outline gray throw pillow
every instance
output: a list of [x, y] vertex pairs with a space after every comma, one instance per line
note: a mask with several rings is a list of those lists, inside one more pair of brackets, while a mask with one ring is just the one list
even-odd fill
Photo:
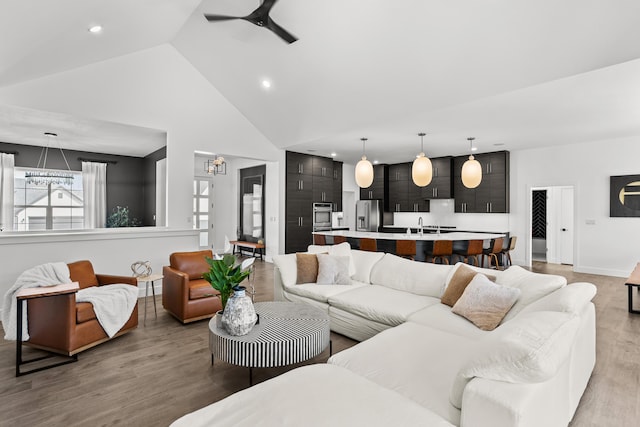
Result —
[[349, 256], [337, 256], [325, 254], [317, 254], [318, 264], [318, 269], [317, 284], [326, 284], [349, 285], [351, 284], [349, 273]]

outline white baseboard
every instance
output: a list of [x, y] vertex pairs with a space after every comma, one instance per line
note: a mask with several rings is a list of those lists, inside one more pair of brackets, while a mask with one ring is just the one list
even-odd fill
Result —
[[599, 275], [627, 278], [630, 275], [631, 271], [626, 271], [594, 267], [574, 265], [574, 271], [579, 273], [583, 273]]

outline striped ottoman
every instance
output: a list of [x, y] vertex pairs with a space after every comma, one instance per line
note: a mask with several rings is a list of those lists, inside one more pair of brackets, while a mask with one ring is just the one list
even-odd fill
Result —
[[[231, 336], [222, 328], [217, 328], [215, 316], [209, 323], [210, 335], [209, 345], [212, 355], [212, 362], [217, 358], [228, 363], [249, 368], [277, 367], [298, 363], [314, 357], [323, 352], [330, 343], [330, 322], [328, 314], [319, 309], [304, 303], [282, 302], [263, 302], [253, 304], [259, 316], [259, 323], [245, 336]], [[252, 372], [250, 368], [250, 385], [252, 383]]]

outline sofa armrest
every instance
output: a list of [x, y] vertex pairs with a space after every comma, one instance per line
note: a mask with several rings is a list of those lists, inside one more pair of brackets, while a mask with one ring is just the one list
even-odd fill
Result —
[[274, 267], [274, 287], [273, 291], [274, 295], [274, 301], [287, 301], [284, 295], [284, 285], [279, 267]]
[[570, 420], [567, 406], [567, 398], [557, 396], [568, 396], [569, 369], [567, 363], [556, 376], [547, 381], [539, 383], [511, 383], [474, 377], [465, 388], [463, 396], [460, 427], [528, 427], [551, 426], [566, 426]]
[[103, 285], [114, 284], [127, 284], [135, 286], [138, 286], [137, 279], [136, 277], [130, 276], [105, 275], [102, 274], [96, 274], [97, 281], [99, 286]]

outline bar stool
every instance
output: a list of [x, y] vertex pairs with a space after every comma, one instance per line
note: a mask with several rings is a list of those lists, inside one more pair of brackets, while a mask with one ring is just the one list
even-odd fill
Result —
[[410, 260], [414, 260], [416, 253], [416, 240], [396, 240], [396, 249], [395, 254], [398, 256], [410, 259]]
[[363, 251], [367, 251], [376, 252], [377, 250], [377, 243], [376, 239], [368, 238], [360, 238], [359, 241], [359, 249]]
[[433, 242], [433, 247], [432, 251], [426, 253], [426, 257], [425, 261], [428, 262], [430, 257], [432, 263], [437, 263], [436, 261], [440, 258], [441, 263], [449, 265], [450, 263], [449, 259], [453, 253], [453, 241], [449, 240], [437, 240]]
[[346, 242], [347, 240], [345, 236], [341, 236], [337, 235], [339, 236], [333, 236], [333, 240], [334, 244], [338, 244]]
[[313, 244], [316, 245], [326, 245], [326, 240], [325, 235], [318, 234], [314, 234], [313, 237]]
[[511, 236], [509, 239], [509, 244], [507, 248], [503, 248], [500, 253], [502, 258], [503, 258], [503, 266], [506, 270], [507, 267], [507, 263], [510, 267], [512, 264], [512, 260], [510, 254], [511, 251], [515, 249], [516, 242], [517, 240], [517, 236]]
[[479, 266], [479, 256], [483, 254], [483, 240], [469, 240], [466, 251], [455, 251], [454, 254], [458, 257], [463, 260], [464, 263], [468, 263], [469, 259], [472, 259], [474, 265]]
[[494, 260], [495, 262], [496, 269], [500, 269], [498, 254], [500, 254], [503, 249], [503, 245], [504, 239], [502, 238], [496, 238], [491, 240], [490, 248], [483, 249], [481, 267], [485, 266], [484, 265], [484, 260], [486, 255], [489, 259], [489, 263], [488, 267], [491, 268], [491, 261]]

